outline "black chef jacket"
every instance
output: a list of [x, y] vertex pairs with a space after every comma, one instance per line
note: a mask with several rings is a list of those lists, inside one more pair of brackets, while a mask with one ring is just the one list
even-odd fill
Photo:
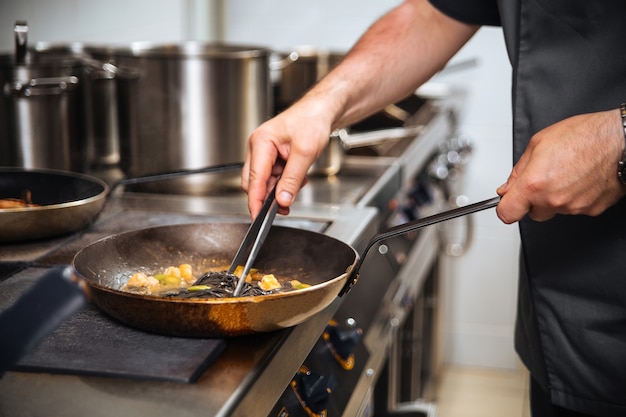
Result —
[[[601, 416], [626, 416], [626, 198], [598, 217], [560, 215], [546, 222], [535, 222], [526, 216], [519, 224], [522, 246], [515, 342], [516, 350], [534, 378], [547, 390], [553, 403], [579, 412]], [[514, 161], [518, 160], [533, 134], [558, 121], [573, 115], [617, 108], [626, 98], [626, 0], [430, 0], [433, 5], [451, 17], [467, 23], [502, 26], [509, 58], [513, 67], [513, 135]]]

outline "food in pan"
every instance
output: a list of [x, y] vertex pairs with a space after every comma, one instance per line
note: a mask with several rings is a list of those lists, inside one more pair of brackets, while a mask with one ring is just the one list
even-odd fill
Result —
[[[153, 275], [142, 272], [135, 272], [123, 287], [122, 290], [145, 295], [157, 295], [178, 298], [224, 298], [231, 297], [237, 285], [238, 278], [244, 270], [242, 266], [237, 267], [233, 274], [226, 273], [225, 268], [207, 271], [196, 278], [191, 264], [182, 264], [177, 266], [169, 266], [160, 272]], [[246, 277], [240, 296], [255, 296], [295, 290], [310, 287], [297, 280], [284, 279], [271, 274], [265, 274], [253, 268]]]
[[25, 190], [23, 194], [23, 199], [12, 198], [8, 198], [0, 199], [0, 209], [26, 208], [29, 207], [39, 207], [40, 205], [32, 203], [31, 194], [30, 190]]

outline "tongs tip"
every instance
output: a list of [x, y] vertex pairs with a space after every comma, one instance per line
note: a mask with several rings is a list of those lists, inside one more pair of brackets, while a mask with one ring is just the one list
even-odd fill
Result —
[[260, 249], [268, 234], [278, 210], [278, 204], [275, 197], [275, 185], [265, 201], [258, 215], [252, 223], [245, 236], [243, 241], [232, 262], [228, 272], [233, 274], [238, 265], [244, 265], [244, 267], [233, 295], [238, 296], [242, 290], [245, 278], [251, 269]]

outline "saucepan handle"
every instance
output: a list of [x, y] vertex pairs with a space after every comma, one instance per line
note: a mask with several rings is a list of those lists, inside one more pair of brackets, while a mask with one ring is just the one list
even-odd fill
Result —
[[0, 377], [8, 370], [12, 369], [22, 356], [30, 350], [41, 340], [56, 329], [61, 323], [84, 305], [88, 298], [88, 292], [86, 284], [75, 277], [72, 267], [54, 267], [44, 275], [12, 305], [0, 314], [0, 336], [3, 341], [0, 345]]

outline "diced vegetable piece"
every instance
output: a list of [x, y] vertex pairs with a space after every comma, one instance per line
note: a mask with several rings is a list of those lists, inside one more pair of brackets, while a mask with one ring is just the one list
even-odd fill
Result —
[[183, 278], [187, 284], [192, 284], [196, 279], [193, 275], [193, 269], [191, 265], [189, 264], [183, 264], [179, 265], [180, 274], [181, 278]]
[[[245, 278], [245, 282], [251, 283], [253, 279], [253, 275], [259, 272], [257, 268], [251, 268], [248, 274]], [[244, 266], [242, 265], [238, 265], [233, 273], [238, 277], [240, 277], [243, 272]]]
[[174, 266], [170, 266], [165, 269], [163, 273], [164, 275], [171, 276], [179, 277], [181, 276], [181, 272], [179, 268]]
[[273, 274], [267, 274], [269, 275], [264, 275], [260, 281], [259, 282], [259, 287], [267, 291], [276, 289], [281, 288], [281, 285]]
[[196, 286], [191, 286], [186, 289], [189, 291], [198, 291], [207, 290], [211, 289], [211, 286], [207, 285], [194, 285]]
[[291, 284], [294, 289], [302, 289], [309, 288], [310, 286], [309, 284], [305, 284], [297, 280], [290, 280]]
[[150, 289], [153, 287], [158, 287], [159, 281], [153, 277], [146, 274], [142, 272], [137, 272], [131, 276], [126, 285], [127, 288], [136, 289], [145, 288]]
[[161, 285], [171, 286], [176, 285], [176, 286], [180, 286], [181, 282], [181, 278], [178, 276], [171, 275], [165, 274], [158, 274], [153, 277], [156, 279], [161, 283]]

